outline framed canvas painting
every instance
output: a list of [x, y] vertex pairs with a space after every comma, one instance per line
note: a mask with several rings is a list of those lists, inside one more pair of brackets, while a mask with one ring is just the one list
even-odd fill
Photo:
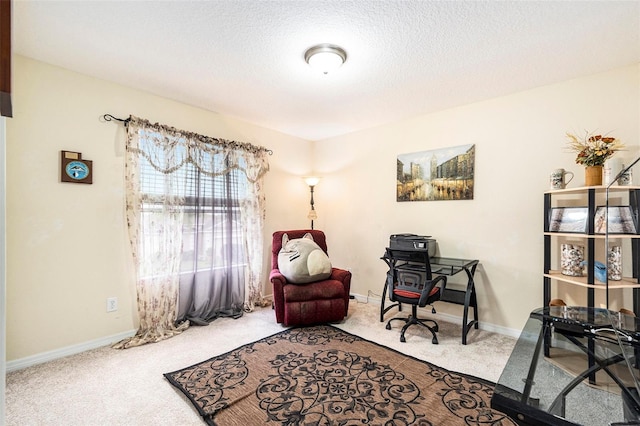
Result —
[[596, 211], [594, 219], [594, 231], [598, 234], [604, 234], [607, 230], [606, 222], [608, 221], [608, 230], [610, 234], [636, 234], [636, 226], [632, 211], [630, 206], [610, 206], [607, 220], [605, 220], [605, 212], [606, 208], [603, 206], [599, 206]]
[[586, 207], [557, 207], [552, 209], [551, 207], [549, 221], [549, 231], [552, 232], [577, 233], [585, 233], [587, 228], [588, 208]]
[[397, 201], [428, 201], [451, 200], [472, 200], [474, 185], [475, 145], [472, 144], [399, 155], [397, 159]]

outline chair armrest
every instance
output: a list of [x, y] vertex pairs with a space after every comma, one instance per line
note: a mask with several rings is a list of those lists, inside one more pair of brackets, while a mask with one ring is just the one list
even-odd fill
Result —
[[337, 280], [345, 283], [348, 279], [350, 283], [351, 276], [351, 272], [348, 271], [343, 269], [336, 268], [332, 268], [331, 276], [328, 279]]
[[278, 270], [280, 269], [274, 269], [270, 272], [269, 279], [273, 284], [276, 284], [276, 281], [282, 286], [286, 284], [287, 280], [285, 276]]
[[443, 289], [446, 287], [447, 277], [443, 275], [439, 275], [441, 276], [438, 276], [434, 279], [432, 281], [434, 284], [435, 287], [439, 281], [443, 281], [443, 283], [441, 287], [441, 290], [445, 290]]
[[272, 283], [272, 289], [273, 305], [276, 315], [276, 319], [278, 323], [282, 323], [284, 320], [284, 287], [287, 283], [286, 276], [282, 275], [279, 269], [273, 269], [270, 273], [269, 279]]
[[426, 305], [431, 292], [437, 286], [440, 281], [444, 282], [443, 283], [440, 290], [440, 297], [443, 292], [446, 285], [446, 276], [441, 275], [425, 283], [426, 284], [420, 296], [419, 302], [419, 306], [424, 306]]
[[441, 292], [445, 292], [444, 291], [446, 288], [447, 280], [447, 276], [443, 275], [438, 275], [433, 281], [437, 282], [436, 283], [436, 286], [438, 281], [443, 281], [441, 287]]
[[330, 278], [328, 279], [340, 281], [344, 288], [345, 293], [344, 293], [345, 317], [348, 313], [350, 294], [350, 283], [352, 275], [350, 271], [338, 268], [332, 268], [332, 272]]

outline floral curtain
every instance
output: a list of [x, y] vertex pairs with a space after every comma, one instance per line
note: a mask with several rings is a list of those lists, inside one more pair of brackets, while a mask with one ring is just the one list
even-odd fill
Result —
[[[185, 234], [187, 216], [192, 215], [194, 199], [190, 188], [196, 175], [226, 181], [235, 173], [241, 172], [247, 179], [242, 182], [247, 196], [240, 197], [238, 203], [246, 260], [242, 273], [244, 299], [242, 309], [250, 312], [255, 306], [264, 304], [262, 292], [263, 272], [263, 228], [265, 213], [265, 199], [263, 189], [263, 177], [269, 169], [267, 158], [268, 150], [250, 144], [218, 139], [187, 132], [132, 116], [127, 123], [125, 178], [126, 192], [126, 216], [136, 275], [137, 304], [140, 324], [136, 335], [117, 343], [114, 347], [125, 348], [159, 341], [180, 333], [189, 326], [189, 321], [177, 322], [181, 280], [185, 282], [184, 249], [192, 245], [191, 237]], [[148, 181], [150, 167], [161, 180]]]

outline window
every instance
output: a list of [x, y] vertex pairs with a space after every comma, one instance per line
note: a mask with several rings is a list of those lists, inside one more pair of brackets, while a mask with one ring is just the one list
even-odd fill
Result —
[[[240, 170], [232, 170], [225, 175], [211, 176], [203, 173], [190, 163], [184, 165], [175, 172], [180, 178], [167, 180], [166, 175], [153, 168], [148, 161], [142, 160], [140, 167], [141, 191], [143, 195], [141, 214], [145, 229], [155, 229], [154, 233], [144, 233], [145, 243], [151, 247], [160, 245], [163, 240], [162, 230], [151, 226], [151, 222], [165, 212], [165, 188], [176, 198], [177, 203], [172, 206], [182, 217], [182, 242], [180, 270], [184, 272], [213, 268], [238, 267], [246, 265], [246, 256], [243, 243], [244, 239], [240, 218], [240, 200], [248, 197], [246, 176]], [[172, 187], [169, 182], [179, 182]]]

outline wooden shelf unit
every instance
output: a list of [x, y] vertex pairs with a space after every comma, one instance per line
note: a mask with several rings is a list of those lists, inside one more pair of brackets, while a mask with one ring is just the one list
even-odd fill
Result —
[[[548, 306], [551, 299], [551, 287], [552, 281], [560, 282], [587, 288], [587, 307], [595, 307], [595, 290], [620, 289], [633, 289], [633, 311], [640, 317], [640, 227], [638, 221], [638, 216], [640, 208], [640, 186], [611, 186], [608, 191], [610, 199], [612, 194], [619, 196], [628, 197], [628, 204], [631, 208], [633, 214], [637, 232], [633, 234], [609, 234], [608, 239], [630, 240], [632, 265], [632, 275], [623, 277], [620, 281], [609, 280], [608, 285], [595, 280], [593, 267], [588, 267], [586, 276], [579, 277], [563, 275], [559, 270], [553, 270], [551, 261], [552, 243], [559, 238], [584, 239], [586, 247], [585, 259], [588, 265], [595, 265], [595, 241], [605, 241], [607, 235], [594, 233], [594, 218], [597, 207], [604, 205], [607, 192], [606, 186], [591, 186], [545, 191], [544, 196], [544, 249], [543, 298], [544, 306]], [[551, 206], [565, 206], [561, 204], [574, 204], [583, 200], [588, 210], [587, 233], [549, 232]], [[598, 199], [603, 201], [598, 204]]]

